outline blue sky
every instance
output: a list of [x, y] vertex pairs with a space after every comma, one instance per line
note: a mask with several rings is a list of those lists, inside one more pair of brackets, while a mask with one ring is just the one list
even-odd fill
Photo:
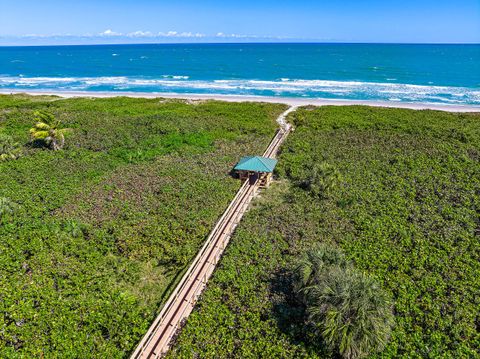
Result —
[[0, 44], [11, 45], [82, 43], [186, 42], [312, 41], [335, 42], [387, 42], [480, 43], [480, 0], [357, 0], [329, 1], [313, 0], [222, 0], [184, 0], [180, 1], [126, 0], [85, 0], [79, 1], [61, 0], [0, 0]]

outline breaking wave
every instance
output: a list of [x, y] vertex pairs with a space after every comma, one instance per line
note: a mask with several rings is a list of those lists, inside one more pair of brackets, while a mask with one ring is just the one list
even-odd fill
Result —
[[[475, 105], [480, 105], [480, 88], [404, 84], [391, 82], [381, 83], [352, 81], [302, 80], [283, 78], [276, 80], [239, 80], [229, 79], [207, 80], [192, 80], [188, 76], [174, 75], [164, 75], [158, 78], [116, 76], [96, 77], [42, 77], [0, 76], [0, 89], [32, 90], [79, 91], [120, 91], [143, 92], [208, 93], [220, 94], [243, 95], [322, 98], [337, 99], [418, 102]], [[390, 78], [386, 81], [395, 80]]]

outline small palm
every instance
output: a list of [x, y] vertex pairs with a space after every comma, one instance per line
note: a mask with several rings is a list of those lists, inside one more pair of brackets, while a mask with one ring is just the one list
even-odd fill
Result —
[[378, 352], [384, 348], [389, 338], [394, 320], [391, 300], [376, 281], [353, 267], [338, 248], [330, 245], [319, 245], [309, 251], [299, 262], [296, 269], [296, 284], [298, 293], [306, 308], [308, 315], [308, 322], [315, 328], [316, 332], [329, 347], [341, 354], [343, 358], [354, 359], [364, 357], [371, 353]]
[[317, 326], [325, 342], [330, 348], [338, 350], [342, 357], [351, 359], [364, 357], [374, 352], [379, 352], [385, 347], [390, 335], [394, 320], [392, 312], [391, 301], [387, 294], [382, 290], [377, 282], [363, 273], [350, 269], [335, 268], [320, 281], [316, 283], [310, 288], [309, 295], [308, 311], [310, 320]]
[[17, 143], [9, 136], [0, 134], [0, 162], [16, 159], [22, 155], [22, 150], [19, 143]]
[[54, 150], [59, 150], [63, 148], [65, 141], [65, 135], [69, 130], [61, 127], [61, 121], [57, 119], [51, 114], [47, 112], [41, 111], [36, 111], [35, 116], [36, 124], [30, 129], [30, 133], [33, 140], [40, 140], [44, 141], [47, 146]]
[[339, 172], [336, 167], [326, 162], [320, 162], [322, 163], [315, 164], [311, 173], [309, 177], [306, 181], [307, 186], [313, 195], [321, 197], [325, 197], [333, 191], [338, 185], [341, 180], [341, 176]]
[[304, 257], [300, 259], [296, 267], [296, 273], [298, 286], [297, 290], [306, 294], [311, 286], [333, 266], [337, 266], [341, 268], [346, 268], [348, 264], [343, 254], [337, 249], [330, 245], [320, 244], [306, 253]]

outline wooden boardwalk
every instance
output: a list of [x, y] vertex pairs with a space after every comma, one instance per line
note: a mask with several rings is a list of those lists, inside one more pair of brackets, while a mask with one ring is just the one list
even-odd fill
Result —
[[[218, 221], [199, 252], [151, 326], [131, 356], [132, 359], [155, 358], [161, 357], [168, 351], [171, 340], [193, 309], [196, 302], [206, 285], [227, 245], [234, 230], [241, 219], [258, 188], [257, 184], [250, 185], [246, 180]], [[296, 108], [291, 107], [277, 119], [280, 127], [263, 156], [266, 157], [275, 158], [280, 146], [290, 131], [291, 127], [285, 120], [286, 116]]]

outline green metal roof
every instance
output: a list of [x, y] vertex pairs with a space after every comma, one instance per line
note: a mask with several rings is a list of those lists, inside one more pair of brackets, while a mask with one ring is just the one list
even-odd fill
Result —
[[235, 167], [234, 170], [239, 170], [259, 172], [273, 172], [274, 169], [278, 161], [274, 159], [258, 156], [248, 156], [240, 159], [240, 160]]

